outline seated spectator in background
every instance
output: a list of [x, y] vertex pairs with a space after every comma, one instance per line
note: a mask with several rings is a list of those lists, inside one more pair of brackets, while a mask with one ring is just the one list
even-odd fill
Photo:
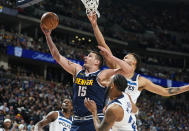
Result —
[[5, 101], [4, 104], [0, 106], [0, 110], [3, 110], [5, 112], [3, 113], [9, 112], [9, 108], [7, 107], [7, 103]]
[[18, 127], [19, 131], [27, 131], [27, 129], [25, 125], [24, 124], [20, 124]]
[[34, 128], [34, 124], [32, 119], [27, 127], [27, 131], [34, 131], [32, 129]]
[[10, 131], [11, 125], [11, 120], [9, 119], [5, 119], [3, 123], [3, 128], [0, 128], [0, 131]]

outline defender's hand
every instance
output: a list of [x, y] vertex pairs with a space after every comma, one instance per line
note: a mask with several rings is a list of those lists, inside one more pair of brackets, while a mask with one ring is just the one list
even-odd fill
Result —
[[113, 59], [114, 56], [105, 48], [101, 46], [98, 46], [98, 47], [100, 50], [100, 54], [106, 58], [109, 59]]
[[85, 98], [84, 103], [86, 107], [92, 114], [96, 114], [97, 112], [97, 108], [96, 103], [92, 100], [91, 100], [88, 98], [89, 99]]
[[97, 17], [95, 11], [94, 13], [90, 12], [90, 14], [88, 16], [89, 21], [91, 22], [92, 26], [96, 26], [97, 24]]

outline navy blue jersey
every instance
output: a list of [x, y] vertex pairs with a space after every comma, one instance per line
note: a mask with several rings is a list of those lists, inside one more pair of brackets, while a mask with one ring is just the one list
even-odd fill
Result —
[[74, 115], [82, 117], [85, 116], [91, 115], [91, 114], [85, 106], [84, 103], [84, 99], [87, 98], [88, 98], [95, 101], [97, 106], [97, 109], [98, 113], [102, 113], [104, 103], [105, 95], [105, 88], [100, 85], [97, 80], [98, 75], [101, 71], [99, 70], [93, 73], [85, 74], [85, 70], [81, 70], [77, 75], [75, 80], [73, 84], [73, 99]]

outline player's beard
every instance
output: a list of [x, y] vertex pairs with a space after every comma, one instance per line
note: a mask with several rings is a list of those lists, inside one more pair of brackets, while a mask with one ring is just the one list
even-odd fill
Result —
[[62, 108], [63, 112], [67, 113], [71, 113], [73, 111], [67, 108]]
[[68, 113], [68, 109], [67, 108], [63, 108], [63, 112]]

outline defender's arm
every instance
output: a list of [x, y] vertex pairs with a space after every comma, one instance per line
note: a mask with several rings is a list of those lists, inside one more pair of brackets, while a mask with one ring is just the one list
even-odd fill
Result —
[[139, 78], [142, 80], [139, 80], [144, 82], [143, 88], [144, 86], [144, 90], [145, 89], [156, 94], [163, 96], [171, 96], [183, 93], [187, 91], [189, 91], [189, 85], [178, 87], [173, 87], [165, 88], [161, 86], [157, 85], [153, 83], [149, 80], [143, 77]]
[[42, 131], [42, 128], [49, 124], [51, 122], [52, 122], [57, 119], [58, 115], [58, 112], [53, 112], [55, 111], [51, 112], [42, 120], [37, 123], [34, 128], [34, 131]]
[[[92, 25], [95, 37], [98, 43], [98, 45], [99, 45], [107, 49], [109, 52], [109, 53], [113, 54], [112, 53], [110, 49], [106, 43], [102, 34], [98, 26], [97, 22], [97, 18], [96, 14], [91, 15], [93, 16], [89, 15], [88, 14], [88, 18], [91, 23], [91, 25]], [[116, 63], [112, 62], [113, 61], [106, 60], [106, 62], [107, 66], [111, 68], [116, 68], [120, 66], [116, 66]]]

